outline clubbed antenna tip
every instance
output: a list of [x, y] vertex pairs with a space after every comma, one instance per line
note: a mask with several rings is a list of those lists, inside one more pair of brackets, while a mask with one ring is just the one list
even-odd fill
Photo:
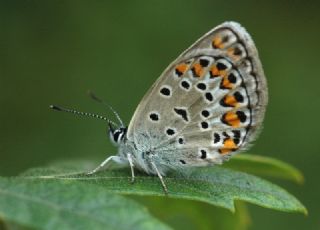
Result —
[[49, 108], [52, 109], [60, 111], [63, 111], [62, 108], [59, 107], [55, 105], [50, 105]]

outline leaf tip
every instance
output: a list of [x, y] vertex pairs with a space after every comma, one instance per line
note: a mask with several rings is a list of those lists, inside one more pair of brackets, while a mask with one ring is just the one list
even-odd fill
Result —
[[307, 208], [304, 206], [303, 205], [301, 212], [302, 210], [302, 213], [306, 216], [310, 215], [309, 214]]

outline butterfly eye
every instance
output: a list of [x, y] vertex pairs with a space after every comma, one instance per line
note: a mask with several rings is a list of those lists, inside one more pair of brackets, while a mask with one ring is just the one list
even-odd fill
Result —
[[110, 128], [109, 132], [110, 138], [113, 143], [117, 145], [122, 141], [125, 136], [127, 129], [125, 128], [118, 128], [120, 129], [112, 130]]
[[110, 129], [108, 130], [110, 141], [111, 139], [112, 144], [117, 145], [119, 144], [117, 142], [114, 135], [114, 131]]

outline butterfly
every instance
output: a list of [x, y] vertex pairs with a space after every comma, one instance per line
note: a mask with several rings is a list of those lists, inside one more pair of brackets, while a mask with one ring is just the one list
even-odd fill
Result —
[[[183, 170], [190, 167], [204, 167], [222, 163], [233, 155], [246, 149], [257, 135], [262, 125], [268, 99], [267, 84], [257, 50], [251, 37], [241, 25], [235, 22], [226, 22], [214, 28], [203, 36], [169, 65], [145, 95], [136, 109], [128, 127], [124, 125], [118, 114], [110, 107], [116, 115], [120, 124], [111, 121], [101, 116], [62, 108], [57, 106], [51, 106], [51, 108], [86, 115], [98, 117], [108, 121], [110, 138], [118, 147], [118, 154], [110, 156], [88, 174], [93, 174], [112, 161], [131, 166], [132, 181], [134, 181], [134, 168], [159, 177], [164, 191], [168, 192], [166, 185], [163, 178], [169, 170]], [[93, 96], [97, 101], [101, 100]]]

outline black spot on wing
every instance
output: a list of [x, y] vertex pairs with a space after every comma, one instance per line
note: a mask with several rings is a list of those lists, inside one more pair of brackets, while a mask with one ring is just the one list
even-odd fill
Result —
[[240, 141], [240, 139], [238, 138], [234, 138], [233, 140], [236, 145], [238, 145]]
[[167, 135], [171, 136], [175, 134], [175, 130], [170, 128], [169, 127], [166, 131]]
[[208, 110], [204, 110], [201, 112], [202, 116], [206, 118], [210, 116], [210, 112]]
[[184, 109], [174, 108], [174, 112], [178, 115], [182, 117], [184, 121], [188, 122], [189, 121], [188, 119], [188, 115], [186, 110]]
[[210, 102], [214, 101], [213, 100], [213, 97], [211, 93], [209, 92], [208, 91], [205, 95], [205, 98]]
[[240, 92], [236, 91], [234, 94], [234, 96], [237, 101], [237, 102], [242, 103], [244, 101], [244, 97], [243, 96]]
[[242, 123], [246, 121], [247, 117], [245, 113], [242, 111], [237, 111], [236, 113], [238, 117]]
[[199, 83], [198, 82], [197, 87], [199, 90], [203, 90], [202, 91], [207, 89], [207, 85], [206, 84], [201, 82], [202, 83]]
[[181, 87], [187, 90], [191, 89], [190, 88], [190, 83], [186, 81], [182, 80], [184, 81], [181, 81]]
[[235, 47], [234, 52], [233, 50], [233, 54], [238, 56], [242, 54], [242, 52], [240, 48], [239, 47]]
[[216, 66], [219, 71], [227, 69], [227, 66], [224, 64], [220, 62], [218, 62]]
[[241, 136], [240, 130], [234, 130], [232, 131], [234, 135], [234, 138], [240, 138]]
[[214, 133], [214, 143], [218, 143], [220, 140], [220, 135], [218, 133]]
[[171, 90], [167, 87], [162, 87], [160, 91], [161, 94], [165, 96], [170, 96], [171, 94]]
[[155, 113], [151, 113], [149, 116], [152, 121], [158, 121], [159, 119], [159, 115]]
[[183, 74], [183, 72], [182, 72], [177, 69], [175, 69], [175, 72], [178, 77], [182, 76]]
[[204, 130], [205, 129], [209, 128], [209, 124], [205, 121], [201, 122], [201, 126]]
[[207, 154], [206, 150], [201, 149], [203, 150], [199, 151], [201, 152], [201, 157], [200, 155], [201, 159], [206, 159], [207, 158]]
[[231, 72], [228, 76], [228, 78], [229, 82], [235, 84], [237, 80], [236, 76], [232, 73]]
[[178, 143], [180, 144], [184, 144], [185, 143], [183, 138], [181, 137], [179, 138], [178, 139]]
[[229, 41], [229, 35], [228, 37], [227, 35], [223, 37], [222, 42], [225, 43]]
[[209, 60], [205, 59], [200, 59], [199, 62], [202, 67], [207, 67], [209, 64]]
[[230, 137], [227, 133], [227, 132], [224, 131], [222, 134], [226, 137], [229, 138]]

